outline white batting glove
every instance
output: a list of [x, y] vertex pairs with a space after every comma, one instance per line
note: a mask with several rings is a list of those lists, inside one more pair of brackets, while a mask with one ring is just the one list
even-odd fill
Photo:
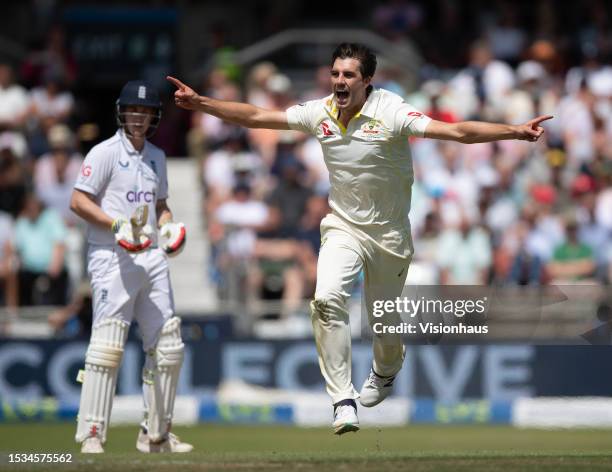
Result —
[[150, 225], [145, 225], [135, 236], [133, 226], [126, 218], [118, 218], [112, 222], [112, 230], [115, 234], [115, 239], [118, 245], [120, 246], [130, 253], [138, 253], [147, 249], [152, 243], [151, 235], [153, 234]]
[[184, 247], [186, 240], [186, 231], [183, 223], [167, 222], [160, 229], [160, 235], [163, 239], [162, 248], [170, 257], [174, 257], [180, 253]]

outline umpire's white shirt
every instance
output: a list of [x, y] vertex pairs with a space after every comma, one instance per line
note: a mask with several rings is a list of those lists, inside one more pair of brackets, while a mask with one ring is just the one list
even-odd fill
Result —
[[[167, 198], [168, 188], [165, 153], [161, 149], [146, 141], [142, 152], [136, 150], [120, 128], [115, 135], [93, 147], [85, 158], [74, 188], [95, 195], [95, 200], [105, 213], [114, 218], [122, 217], [129, 218], [139, 206], [147, 204], [149, 208], [148, 224], [156, 228], [156, 200]], [[88, 241], [90, 245], [115, 245], [115, 239], [111, 231], [88, 225]], [[157, 236], [155, 231], [153, 245], [157, 243]]]
[[338, 112], [333, 95], [294, 106], [287, 110], [287, 117], [290, 128], [314, 135], [321, 144], [326, 164], [329, 170], [331, 187], [329, 201], [333, 213], [324, 220], [323, 224], [350, 228], [357, 237], [370, 239], [387, 251], [402, 257], [411, 257], [413, 250], [408, 215], [410, 207], [413, 178], [412, 159], [408, 140], [409, 136], [422, 137], [431, 119], [421, 113], [396, 94], [380, 89], [375, 89], [370, 94], [360, 113], [353, 117], [346, 128], [337, 120]]

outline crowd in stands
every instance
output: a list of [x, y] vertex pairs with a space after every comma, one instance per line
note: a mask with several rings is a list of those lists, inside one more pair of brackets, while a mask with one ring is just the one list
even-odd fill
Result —
[[[594, 18], [573, 32], [580, 39], [571, 57], [551, 38], [558, 29], [552, 1], [537, 1], [539, 14], [530, 29], [520, 26], [512, 2], [501, 2], [497, 14], [483, 19], [478, 38], [461, 30], [453, 2], [441, 2], [440, 21], [435, 33], [454, 46], [440, 49], [427, 27], [432, 21], [422, 2], [390, 1], [374, 9], [372, 28], [395, 42], [409, 37], [419, 45], [425, 61], [417, 89], [406, 91], [405, 82], [388, 64], [381, 64], [373, 85], [401, 94], [409, 103], [436, 119], [445, 121], [480, 120], [517, 124], [547, 113], [555, 119], [545, 122], [546, 138], [537, 143], [510, 141], [474, 145], [411, 138], [414, 179], [411, 220], [415, 250], [408, 283], [477, 285], [482, 284], [538, 285], [564, 283], [608, 284], [612, 279], [612, 67], [608, 65], [612, 52], [609, 18], [592, 1]], [[206, 114], [194, 113], [185, 140], [188, 155], [198, 159], [205, 196], [201, 206], [212, 254], [209, 273], [223, 299], [279, 299], [284, 314], [294, 313], [313, 294], [320, 237], [319, 222], [328, 211], [329, 180], [320, 146], [314, 138], [297, 132], [239, 128]], [[4, 62], [0, 67], [0, 299], [8, 308], [26, 304], [66, 304], [82, 276], [82, 255], [73, 253], [75, 247], [82, 248], [82, 228], [68, 209], [68, 199], [82, 160], [74, 133], [68, 125], [75, 101], [70, 90], [78, 69], [65, 50], [60, 31], [52, 34], [47, 49], [29, 57], [19, 70]], [[199, 92], [219, 99], [245, 101], [265, 108], [283, 110], [294, 104], [330, 95], [328, 63], [313, 72], [311, 90], [301, 90], [271, 62], [254, 64], [240, 81], [221, 66], [204, 76]], [[452, 54], [455, 46], [467, 55]]]
[[75, 102], [70, 86], [76, 72], [75, 65], [62, 55], [63, 35], [61, 29], [52, 29], [45, 50], [31, 52], [19, 66], [9, 62], [0, 63], [0, 247], [2, 258], [0, 272], [0, 301], [12, 311], [19, 306], [44, 305], [63, 305], [68, 302], [71, 290], [81, 278], [83, 229], [69, 209], [71, 190], [81, 166], [82, 159], [75, 134], [69, 125]]

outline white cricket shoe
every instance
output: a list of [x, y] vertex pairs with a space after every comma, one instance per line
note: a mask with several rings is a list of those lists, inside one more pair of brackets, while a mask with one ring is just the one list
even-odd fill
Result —
[[141, 452], [148, 453], [185, 453], [193, 451], [193, 445], [180, 441], [179, 437], [172, 433], [168, 433], [167, 437], [163, 441], [155, 442], [150, 441], [147, 433], [140, 429], [136, 445], [137, 449]]
[[93, 436], [85, 439], [81, 444], [81, 453], [104, 453], [104, 451], [101, 440], [97, 436]]
[[362, 406], [367, 407], [372, 407], [380, 403], [391, 393], [394, 381], [396, 376], [395, 375], [388, 377], [382, 377], [375, 373], [372, 368], [369, 375], [365, 381], [360, 392], [360, 396], [359, 400]]
[[347, 399], [339, 402], [334, 405], [334, 420], [332, 424], [335, 434], [341, 435], [347, 432], [355, 432], [359, 430], [359, 421], [357, 415], [356, 405], [355, 401], [351, 399]]

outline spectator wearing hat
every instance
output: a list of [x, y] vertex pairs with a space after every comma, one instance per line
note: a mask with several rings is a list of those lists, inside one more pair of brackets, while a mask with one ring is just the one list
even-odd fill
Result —
[[[264, 108], [268, 108], [273, 106], [272, 99], [268, 90], [267, 83], [270, 78], [278, 74], [278, 69], [272, 62], [261, 62], [254, 65], [249, 72], [247, 79], [247, 99], [248, 103]], [[326, 67], [326, 79], [329, 79], [329, 71]]]
[[56, 72], [50, 70], [45, 76], [43, 86], [32, 89], [30, 93], [30, 107], [29, 114], [31, 118], [29, 134], [29, 143], [31, 151], [35, 156], [39, 156], [48, 151], [49, 147], [47, 140], [47, 135], [49, 131], [54, 125], [67, 122], [74, 108], [74, 98], [71, 92], [64, 89], [64, 78]]
[[76, 218], [69, 208], [74, 183], [79, 173], [83, 158], [80, 153], [75, 152], [75, 140], [72, 131], [64, 124], [55, 124], [49, 131], [47, 138], [50, 147], [50, 151], [39, 158], [35, 164], [33, 177], [35, 190], [37, 195], [47, 208], [51, 208], [57, 211], [68, 224], [75, 224]]
[[203, 180], [206, 194], [205, 211], [206, 215], [212, 215], [221, 204], [225, 202], [231, 197], [233, 189], [240, 183], [253, 184], [260, 169], [263, 165], [260, 157], [249, 149], [245, 131], [235, 126], [224, 140], [219, 148], [211, 153], [205, 158], [203, 166]]
[[46, 207], [53, 210], [61, 216], [67, 228], [66, 245], [66, 265], [70, 278], [71, 287], [77, 287], [84, 272], [82, 252], [84, 243], [84, 234], [78, 218], [70, 209], [70, 203], [74, 184], [79, 174], [84, 156], [75, 151], [76, 146], [74, 134], [66, 124], [55, 124], [49, 131], [47, 139], [50, 147], [50, 151], [41, 156], [34, 164], [33, 180], [35, 193]]
[[[284, 74], [277, 73], [268, 77], [265, 83], [265, 89], [268, 95], [270, 102], [268, 108], [275, 110], [284, 110], [290, 106], [293, 102], [292, 89], [292, 81]], [[262, 158], [266, 165], [271, 166], [275, 160], [277, 149], [281, 135], [278, 130], [262, 128], [250, 128], [248, 132], [249, 139], [255, 149]]]
[[531, 117], [534, 113], [538, 113], [540, 99], [544, 91], [547, 79], [547, 74], [545, 69], [539, 62], [533, 61], [524, 61], [518, 67], [516, 73], [518, 87], [510, 91], [505, 99], [504, 115], [504, 121], [511, 124], [517, 124], [523, 122], [524, 117]]

